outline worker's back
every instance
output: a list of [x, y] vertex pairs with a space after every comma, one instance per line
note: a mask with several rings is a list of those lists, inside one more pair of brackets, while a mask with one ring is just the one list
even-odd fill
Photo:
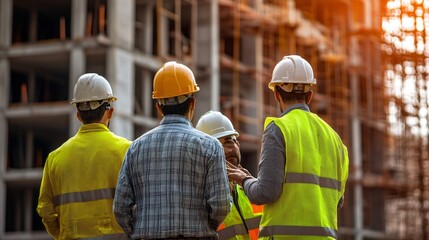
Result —
[[[84, 238], [123, 233], [123, 231], [117, 223], [112, 210], [112, 205], [117, 179], [123, 158], [131, 142], [110, 132], [105, 125], [96, 123], [82, 125], [77, 134], [49, 155], [45, 165], [42, 187], [45, 181], [50, 181], [52, 188], [50, 193], [45, 187], [41, 192], [38, 207], [38, 211], [42, 218], [44, 223], [56, 215], [59, 220], [59, 239], [69, 239]], [[53, 207], [50, 198], [54, 199]]]
[[[159, 126], [144, 134], [133, 142], [127, 155], [120, 179], [128, 177], [136, 203], [135, 220], [132, 227], [132, 237], [145, 238], [195, 237], [217, 237], [216, 228], [229, 211], [229, 198], [227, 182], [217, 180], [226, 178], [226, 171], [222, 168], [224, 159], [223, 149], [217, 140], [193, 128], [189, 120], [179, 115], [168, 115], [163, 118]], [[115, 212], [121, 212], [122, 196], [127, 189], [118, 188], [115, 206]]]
[[[337, 206], [345, 190], [345, 184], [348, 174], [348, 162], [347, 149], [335, 131], [325, 122], [313, 113], [296, 109], [279, 118], [268, 119], [266, 123], [273, 121], [284, 133], [286, 150], [285, 181], [280, 199], [274, 203], [264, 205], [264, 212], [269, 218], [262, 217], [261, 225], [264, 229], [260, 231], [263, 236], [272, 226], [282, 226], [276, 229], [283, 229], [285, 239], [335, 239], [337, 228]], [[300, 236], [294, 236], [296, 232], [301, 232]]]

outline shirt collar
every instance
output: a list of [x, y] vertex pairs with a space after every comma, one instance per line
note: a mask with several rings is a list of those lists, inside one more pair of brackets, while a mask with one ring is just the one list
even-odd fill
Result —
[[110, 131], [106, 125], [99, 123], [89, 123], [91, 124], [86, 124], [82, 125], [79, 129], [79, 132], [100, 131]]
[[304, 103], [296, 103], [298, 104], [294, 104], [285, 109], [281, 115], [282, 116], [286, 115], [288, 113], [293, 110], [298, 109], [302, 110], [307, 111], [309, 112], [310, 110], [308, 105]]
[[164, 116], [160, 123], [160, 125], [167, 124], [172, 124], [176, 123], [189, 125], [191, 127], [193, 126], [190, 120], [185, 117], [181, 115], [174, 114], [171, 114]]

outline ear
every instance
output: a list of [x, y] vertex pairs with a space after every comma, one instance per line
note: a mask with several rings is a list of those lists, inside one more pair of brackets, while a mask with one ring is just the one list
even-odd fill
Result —
[[192, 97], [191, 100], [192, 110], [195, 110], [196, 104], [196, 98]]
[[111, 108], [106, 111], [106, 112], [108, 119], [111, 119], [114, 111], [114, 109], [112, 106]]
[[312, 100], [313, 92], [312, 90], [309, 90], [307, 96], [306, 104], [308, 104], [306, 105], [310, 104], [311, 100]]
[[81, 122], [82, 122], [81, 115], [80, 117], [80, 113], [78, 110], [76, 114], [78, 120]]
[[189, 120], [192, 120], [193, 118], [196, 106], [196, 100], [193, 96], [190, 100], [190, 104], [189, 108], [188, 115]]
[[109, 127], [110, 121], [112, 117], [114, 110], [114, 108], [112, 107], [108, 108], [110, 109], [106, 109], [104, 113], [102, 118], [99, 123], [101, 123], [107, 126], [108, 127]]
[[158, 112], [163, 116], [164, 116], [163, 112], [159, 103], [160, 102], [156, 102], [155, 106], [156, 106]]
[[279, 104], [281, 102], [281, 98], [280, 93], [276, 90], [274, 90], [274, 95], [275, 99]]

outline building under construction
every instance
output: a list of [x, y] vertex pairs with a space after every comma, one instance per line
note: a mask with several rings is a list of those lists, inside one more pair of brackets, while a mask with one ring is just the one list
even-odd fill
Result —
[[230, 118], [239, 132], [244, 165], [256, 176], [264, 119], [268, 116], [278, 116], [279, 112], [272, 93], [267, 87], [273, 67], [284, 55], [299, 54], [308, 60], [313, 67], [318, 82], [310, 108], [336, 129], [349, 149], [350, 169], [344, 206], [339, 213], [339, 239], [429, 239], [429, 104], [428, 63], [429, 45], [426, 37], [429, 9], [422, 0], [211, 0], [32, 0], [0, 0], [0, 239], [50, 239], [36, 211], [37, 202], [43, 166], [48, 154], [77, 132], [80, 125], [75, 116], [75, 110], [69, 103], [75, 82], [82, 73], [95, 72], [107, 77], [118, 99], [115, 105], [115, 116], [109, 128], [116, 134], [133, 139], [157, 125], [159, 120], [152, 98], [152, 77], [165, 61], [174, 60], [188, 65], [194, 72], [201, 90], [197, 96], [198, 100], [195, 121], [208, 110], [219, 110]]

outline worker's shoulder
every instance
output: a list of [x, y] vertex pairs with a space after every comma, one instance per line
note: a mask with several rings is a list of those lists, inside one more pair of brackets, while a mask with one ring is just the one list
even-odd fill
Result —
[[207, 144], [214, 145], [219, 147], [223, 147], [222, 146], [218, 139], [214, 137], [196, 129], [194, 129], [193, 133], [193, 137], [200, 140], [202, 142]]
[[61, 152], [66, 151], [68, 151], [68, 149], [72, 149], [74, 146], [74, 142], [76, 142], [75, 140], [75, 136], [72, 137], [68, 139], [55, 149], [53, 150], [48, 154], [47, 161], [50, 159], [55, 159], [57, 155], [61, 154]]
[[116, 133], [111, 132], [112, 140], [116, 142], [118, 144], [129, 145], [127, 146], [131, 145], [132, 141], [126, 138], [115, 134]]

